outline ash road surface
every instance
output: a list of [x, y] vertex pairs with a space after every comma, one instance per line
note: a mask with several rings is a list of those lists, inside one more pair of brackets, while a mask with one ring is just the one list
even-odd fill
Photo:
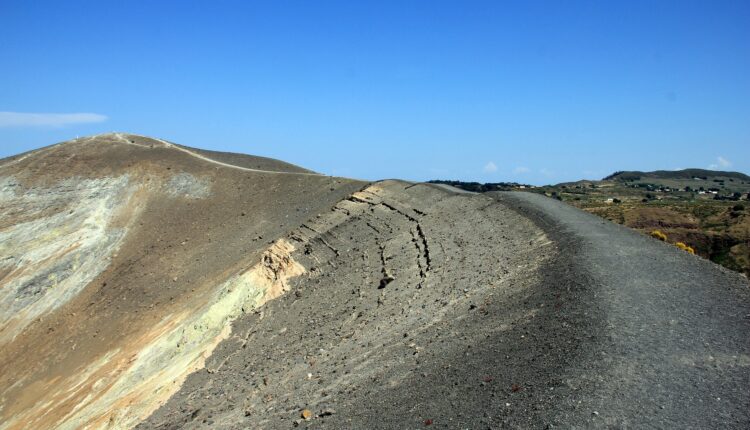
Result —
[[[407, 429], [594, 428], [750, 428], [750, 290], [746, 278], [687, 253], [544, 196], [525, 193], [460, 193], [450, 187], [387, 181], [371, 185], [289, 236], [299, 246], [293, 257], [310, 271], [292, 283], [290, 292], [264, 306], [262, 312], [237, 320], [233, 337], [221, 343], [207, 362], [207, 370], [192, 374], [176, 395], [138, 427], [142, 429], [221, 428]], [[310, 410], [314, 418], [301, 420], [300, 411]]]
[[495, 193], [494, 197], [533, 219], [554, 240], [561, 244], [562, 259], [568, 259], [574, 273], [584, 274], [589, 280], [589, 285], [578, 293], [579, 306], [589, 307], [590, 311], [579, 319], [581, 335], [590, 329], [586, 340], [579, 345], [579, 360], [567, 369], [562, 381], [572, 388], [571, 396], [560, 400], [549, 420], [564, 426], [655, 428], [750, 428], [750, 290], [746, 279], [719, 266], [549, 198], [531, 193]]

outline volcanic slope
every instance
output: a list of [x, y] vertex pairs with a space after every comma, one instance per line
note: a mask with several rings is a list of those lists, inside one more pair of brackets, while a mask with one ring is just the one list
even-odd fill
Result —
[[221, 343], [207, 361], [206, 370], [190, 374], [181, 390], [140, 426], [144, 429], [215, 428], [419, 428], [545, 428], [557, 427], [746, 428], [750, 422], [750, 289], [745, 278], [679, 250], [540, 195], [521, 193], [474, 194], [451, 191], [450, 187], [387, 181], [370, 185], [289, 234], [287, 240], [298, 248], [291, 257], [309, 270], [291, 281], [291, 292], [235, 322], [234, 335]]
[[295, 245], [277, 240], [309, 218], [325, 211], [365, 185], [361, 182], [324, 176], [278, 161], [256, 157], [195, 151], [156, 139], [117, 133], [73, 140], [0, 161], [0, 429], [107, 427], [128, 428], [142, 420], [176, 391], [188, 373], [202, 367], [205, 358], [220, 340], [230, 335], [232, 319], [285, 292], [287, 278], [305, 270], [288, 258]]
[[523, 193], [471, 194], [443, 186], [391, 180], [371, 183], [326, 177], [272, 160], [203, 151], [133, 135], [113, 134], [74, 141], [1, 161], [0, 272], [2, 331], [0, 355], [0, 428], [137, 428], [148, 429], [217, 428], [453, 428], [710, 427], [743, 428], [750, 426], [750, 292], [746, 279], [679, 250], [541, 196]]
[[[180, 392], [150, 418], [141, 428], [193, 428], [213, 425], [223, 428], [290, 428], [306, 408], [323, 417], [317, 421], [335, 428], [391, 428], [418, 427], [432, 418], [454, 426], [477, 413], [476, 406], [494, 414], [510, 394], [500, 391], [515, 382], [535, 380], [522, 369], [529, 360], [505, 354], [520, 344], [535, 341], [522, 337], [537, 320], [538, 269], [555, 249], [542, 231], [529, 220], [487, 196], [454, 193], [432, 185], [387, 181], [370, 185], [289, 234], [288, 241], [297, 245], [292, 257], [308, 269], [305, 274], [291, 281], [293, 291], [235, 323], [234, 336], [221, 344], [207, 362], [206, 370], [190, 376]], [[545, 359], [552, 368], [557, 357], [550, 350]], [[497, 343], [504, 337], [513, 338], [513, 344]], [[530, 300], [535, 304], [530, 307], [520, 305]], [[486, 356], [485, 347], [497, 353]]]

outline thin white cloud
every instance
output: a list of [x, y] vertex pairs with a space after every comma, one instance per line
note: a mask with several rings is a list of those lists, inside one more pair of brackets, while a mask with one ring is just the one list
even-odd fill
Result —
[[732, 163], [727, 159], [721, 156], [716, 157], [716, 162], [709, 165], [709, 169], [711, 169], [728, 168], [732, 166]]
[[526, 167], [522, 166], [518, 166], [520, 167], [516, 167], [513, 171], [514, 174], [522, 174], [529, 173], [530, 171], [530, 169]]
[[484, 167], [484, 172], [489, 173], [493, 173], [497, 171], [498, 169], [494, 162], [490, 161]]
[[550, 177], [554, 175], [554, 172], [548, 169], [544, 168], [543, 168], [539, 170], [539, 174], [540, 173], [545, 176]]
[[104, 115], [92, 113], [30, 113], [8, 112], [0, 112], [0, 127], [57, 127], [74, 124], [97, 123], [105, 121], [109, 118]]

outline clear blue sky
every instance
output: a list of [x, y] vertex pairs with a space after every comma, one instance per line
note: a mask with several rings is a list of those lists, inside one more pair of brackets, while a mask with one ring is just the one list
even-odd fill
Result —
[[416, 181], [432, 178], [540, 183], [601, 177], [616, 170], [650, 170], [716, 166], [750, 173], [750, 1], [580, 1], [301, 1], [297, 2], [15, 1], [0, 1], [0, 112], [0, 157], [83, 135], [119, 130], [153, 136], [196, 147], [249, 153], [283, 159], [324, 173], [371, 179], [397, 177]]

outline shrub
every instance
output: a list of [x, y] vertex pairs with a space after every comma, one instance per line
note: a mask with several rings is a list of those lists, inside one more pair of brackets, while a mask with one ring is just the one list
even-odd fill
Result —
[[682, 242], [676, 242], [675, 245], [677, 247], [680, 249], [685, 251], [691, 254], [695, 254], [695, 250], [691, 247]]
[[667, 241], [667, 235], [662, 232], [658, 230], [652, 230], [650, 234], [652, 237], [662, 241]]

